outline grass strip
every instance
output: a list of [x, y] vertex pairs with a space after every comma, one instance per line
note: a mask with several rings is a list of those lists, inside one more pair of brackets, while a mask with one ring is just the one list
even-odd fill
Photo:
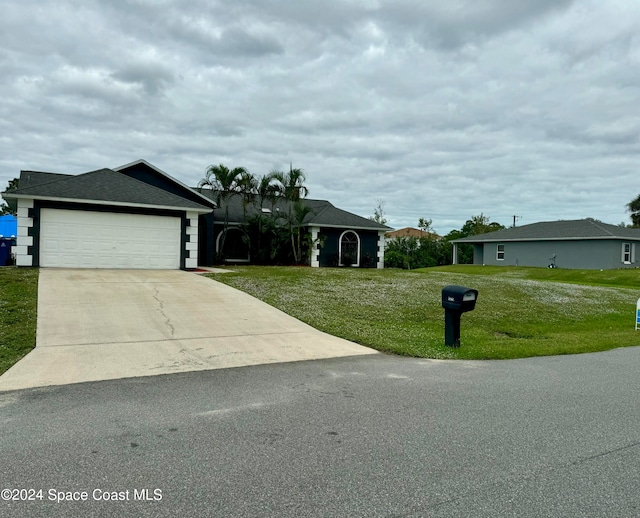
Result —
[[35, 347], [37, 302], [38, 268], [1, 267], [0, 272], [0, 375], [7, 370]]

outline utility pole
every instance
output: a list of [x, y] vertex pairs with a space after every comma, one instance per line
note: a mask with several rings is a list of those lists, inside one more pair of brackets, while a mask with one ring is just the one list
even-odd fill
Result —
[[522, 216], [513, 215], [513, 227], [516, 227], [516, 223], [517, 219], [520, 219], [521, 217]]

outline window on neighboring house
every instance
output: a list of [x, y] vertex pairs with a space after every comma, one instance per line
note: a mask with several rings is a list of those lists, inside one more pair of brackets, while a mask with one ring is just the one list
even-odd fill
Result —
[[498, 244], [497, 247], [497, 257], [496, 255], [498, 261], [504, 260], [505, 256], [505, 245], [503, 244]]
[[634, 248], [631, 243], [623, 243], [622, 248], [622, 259], [623, 263], [627, 264], [631, 264], [634, 260], [633, 255], [634, 250], [632, 249]]

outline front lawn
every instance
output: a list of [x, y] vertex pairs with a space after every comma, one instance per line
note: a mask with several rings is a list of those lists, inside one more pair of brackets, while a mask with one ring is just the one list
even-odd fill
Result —
[[39, 270], [34, 268], [1, 267], [0, 272], [0, 374], [3, 373], [35, 347], [36, 331], [37, 287]]
[[[636, 270], [594, 271], [526, 268], [455, 266], [423, 269], [418, 271], [289, 267], [251, 267], [234, 267], [236, 273], [210, 274], [211, 278], [238, 288], [325, 332], [383, 351], [428, 358], [499, 359], [592, 352], [640, 344], [640, 332], [634, 332], [636, 302], [640, 294], [640, 272]], [[444, 347], [444, 311], [441, 306], [441, 290], [447, 284], [457, 284], [477, 289], [479, 294], [476, 310], [462, 315], [460, 349]]]

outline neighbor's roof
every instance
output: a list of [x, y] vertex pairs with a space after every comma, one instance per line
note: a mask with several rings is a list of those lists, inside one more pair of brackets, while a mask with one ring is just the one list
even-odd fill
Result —
[[65, 175], [50, 173], [41, 173], [33, 171], [22, 171], [18, 188], [5, 194], [5, 198], [26, 198], [89, 203], [94, 204], [189, 210], [199, 212], [212, 212], [210, 208], [135, 179], [110, 169], [102, 169], [78, 175]]
[[583, 219], [579, 220], [565, 220], [546, 222], [542, 222], [505, 229], [489, 233], [471, 236], [451, 241], [457, 243], [478, 243], [502, 241], [536, 241], [559, 240], [586, 240], [621, 239], [640, 240], [640, 229], [623, 227], [607, 224], [591, 219]]
[[387, 232], [384, 236], [388, 239], [392, 239], [402, 237], [411, 237], [422, 238], [441, 239], [440, 235], [411, 227], [406, 227], [391, 232]]
[[[318, 226], [338, 228], [385, 231], [391, 230], [391, 228], [368, 219], [338, 208], [329, 202], [324, 200], [302, 199], [303, 204], [310, 209], [303, 222], [303, 226]], [[259, 209], [255, 202], [255, 195], [250, 202], [245, 205], [243, 197], [237, 194], [231, 196], [226, 200], [221, 200], [220, 206], [214, 213], [214, 221], [223, 222], [228, 208], [229, 223], [240, 224], [245, 217], [250, 218], [257, 216]], [[269, 201], [265, 201], [260, 209], [265, 214], [280, 214], [284, 215], [288, 213], [289, 205], [287, 201], [279, 197], [273, 205]], [[213, 200], [216, 200], [216, 192], [209, 189], [201, 189], [202, 194]]]

